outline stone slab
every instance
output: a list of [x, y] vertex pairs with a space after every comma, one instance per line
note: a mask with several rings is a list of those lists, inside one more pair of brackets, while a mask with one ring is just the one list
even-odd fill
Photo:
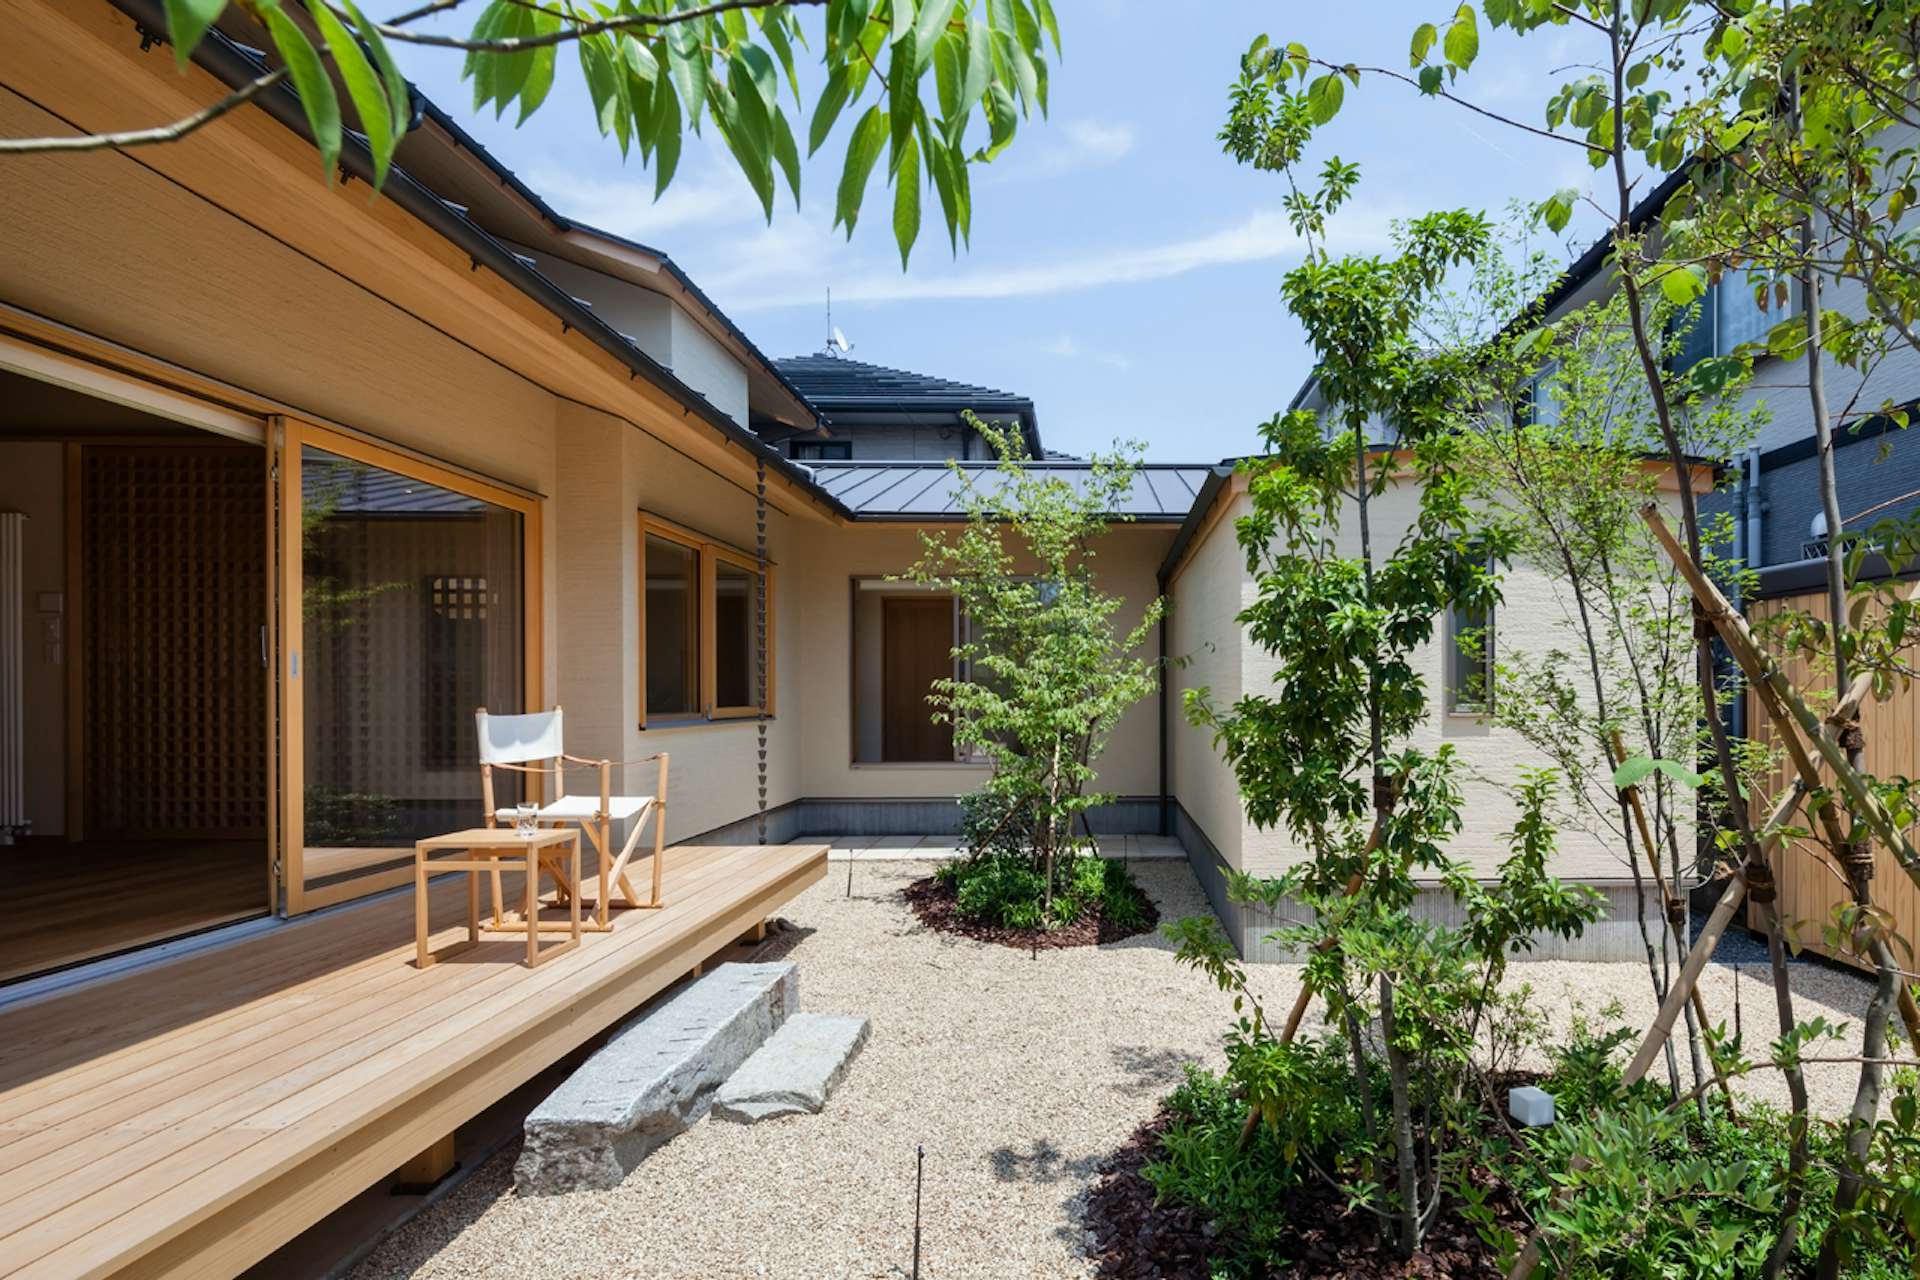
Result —
[[515, 1168], [515, 1188], [520, 1194], [536, 1195], [615, 1187], [647, 1154], [704, 1116], [720, 1086], [783, 1025], [798, 1006], [797, 967], [784, 963], [724, 963], [627, 1025], [526, 1117], [524, 1147]]
[[802, 1013], [794, 1015], [727, 1080], [713, 1101], [714, 1118], [747, 1123], [789, 1114], [818, 1114], [868, 1038], [870, 1025], [868, 1017]]

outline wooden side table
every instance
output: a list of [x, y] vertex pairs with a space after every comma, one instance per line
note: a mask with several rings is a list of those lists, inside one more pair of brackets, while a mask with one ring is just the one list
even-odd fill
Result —
[[[582, 934], [579, 887], [580, 867], [580, 828], [570, 826], [563, 828], [541, 828], [530, 836], [519, 836], [512, 827], [470, 829], [417, 841], [415, 866], [417, 967], [423, 968], [476, 946], [480, 940], [479, 874], [520, 867], [525, 870], [523, 918], [511, 925], [499, 918], [497, 901], [489, 931], [525, 933], [527, 947], [526, 962], [529, 968], [579, 946]], [[433, 951], [429, 950], [429, 874], [435, 871], [463, 871], [467, 873], [468, 939]], [[543, 862], [553, 867], [562, 855], [564, 845], [564, 869], [568, 883], [569, 920], [566, 926], [539, 920], [539, 873]], [[570, 934], [566, 940], [541, 948], [539, 934], [565, 927]], [[433, 853], [450, 851], [461, 856], [434, 858]]]

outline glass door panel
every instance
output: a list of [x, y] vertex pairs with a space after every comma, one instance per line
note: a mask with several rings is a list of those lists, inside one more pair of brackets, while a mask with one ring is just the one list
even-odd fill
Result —
[[[415, 840], [484, 823], [473, 722], [476, 708], [508, 715], [528, 707], [531, 505], [505, 494], [483, 496], [456, 476], [420, 474], [429, 469], [335, 439], [316, 444], [309, 430], [297, 455], [298, 533], [298, 617], [288, 616], [290, 687], [298, 701], [299, 789], [289, 794], [289, 845], [301, 851], [288, 909], [303, 910], [409, 880]], [[496, 803], [510, 805], [519, 797], [512, 775], [496, 780]]]

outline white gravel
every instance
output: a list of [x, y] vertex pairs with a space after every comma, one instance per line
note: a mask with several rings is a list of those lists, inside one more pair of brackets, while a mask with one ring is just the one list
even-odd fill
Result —
[[[745, 1127], [705, 1122], [652, 1155], [616, 1190], [523, 1200], [510, 1193], [511, 1149], [387, 1241], [355, 1272], [358, 1277], [806, 1277], [905, 1277], [912, 1257], [915, 1144], [926, 1146], [922, 1275], [932, 1278], [1086, 1276], [1078, 1207], [1099, 1163], [1152, 1111], [1189, 1060], [1219, 1065], [1219, 1037], [1231, 1016], [1229, 1000], [1198, 975], [1175, 965], [1165, 939], [1148, 934], [1105, 947], [1029, 953], [932, 934], [919, 926], [897, 891], [931, 869], [927, 863], [859, 863], [850, 900], [841, 867], [784, 911], [801, 932], [789, 955], [800, 964], [803, 1009], [871, 1015], [872, 1039], [823, 1113]], [[1644, 965], [1545, 963], [1515, 965], [1515, 979], [1532, 982], [1542, 1007], [1563, 1023], [1575, 997], [1591, 1011], [1617, 996], [1638, 1025], [1652, 1015]], [[1797, 1013], [1857, 1020], [1869, 988], [1852, 976], [1796, 966]], [[1184, 863], [1150, 862], [1135, 869], [1167, 919], [1206, 911], [1205, 899]], [[1741, 982], [1746, 1043], [1760, 1048], [1775, 1035], [1770, 993], [1753, 971]], [[1251, 980], [1270, 1009], [1284, 1010], [1297, 988], [1293, 966], [1255, 966]], [[1814, 1076], [1815, 1105], [1839, 1111], [1852, 1095], [1848, 1069], [1833, 1067]], [[1732, 972], [1716, 968], [1704, 986], [1714, 1017], [1732, 1019]], [[1775, 1079], [1747, 1088], [1784, 1099]]]

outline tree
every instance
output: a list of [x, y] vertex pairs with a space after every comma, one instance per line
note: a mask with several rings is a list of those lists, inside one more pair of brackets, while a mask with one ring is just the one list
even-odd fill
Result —
[[1097, 544], [1133, 486], [1138, 448], [1095, 458], [1084, 486], [1030, 468], [1024, 437], [968, 414], [968, 422], [994, 449], [1000, 465], [982, 481], [952, 463], [968, 520], [960, 534], [922, 533], [922, 556], [904, 577], [954, 594], [965, 622], [965, 635], [953, 651], [965, 674], [936, 682], [929, 700], [937, 719], [953, 724], [955, 746], [990, 760], [994, 771], [985, 788], [1044, 874], [1044, 908], [1052, 903], [1057, 865], [1084, 847], [1073, 824], [1112, 795], [1092, 791], [1099, 750], [1125, 711], [1157, 689], [1157, 664], [1138, 656], [1166, 611], [1164, 599], [1149, 601], [1137, 623], [1122, 633], [1114, 620], [1127, 601], [1101, 589], [1096, 576]]
[[[262, 27], [279, 64], [181, 121], [121, 133], [0, 139], [0, 154], [129, 148], [173, 142], [287, 82], [295, 88], [330, 181], [348, 128], [364, 136], [379, 187], [412, 117], [411, 92], [390, 51], [396, 43], [464, 51], [476, 109], [516, 110], [519, 125], [539, 111], [557, 79], [560, 49], [573, 46], [600, 136], [614, 138], [624, 159], [634, 147], [655, 172], [656, 199], [675, 177], [686, 133], [713, 126], [771, 218], [779, 181], [799, 204], [801, 159], [794, 122], [805, 115], [808, 155], [818, 152], [848, 109], [856, 110], [836, 195], [835, 224], [853, 233], [874, 168], [885, 150], [884, 182], [894, 187], [892, 226], [904, 269], [920, 231], [924, 189], [936, 192], [953, 251], [971, 234], [970, 166], [990, 162], [1012, 143], [1020, 119], [1048, 109], [1047, 43], [1061, 50], [1052, 0], [625, 0], [616, 7], [503, 0], [431, 0], [379, 21], [353, 0], [231, 0]], [[229, 0], [165, 0], [167, 32], [181, 66], [229, 8]], [[796, 60], [810, 43], [799, 14], [817, 8], [825, 18], [815, 33], [825, 78], [809, 113], [803, 101]], [[466, 36], [429, 28], [424, 23], [470, 6], [479, 12]]]
[[[1911, 344], [1920, 283], [1904, 218], [1914, 199], [1915, 150], [1885, 143], [1894, 124], [1910, 124], [1919, 10], [1909, 3], [1863, 6], [1840, 0], [1722, 5], [1689, 0], [1488, 0], [1486, 21], [1523, 37], [1547, 29], [1586, 35], [1591, 49], [1544, 82], [1545, 129], [1500, 115], [1462, 97], [1460, 79], [1478, 57], [1480, 10], [1463, 3], [1444, 25], [1422, 24], [1411, 35], [1411, 74], [1318, 59], [1291, 45], [1284, 66], [1301, 81], [1306, 133], [1338, 112], [1345, 89], [1369, 74], [1399, 80], [1517, 128], [1580, 148], [1609, 184], [1597, 199], [1566, 188], [1539, 202], [1540, 217], [1558, 231], [1583, 199], [1608, 220], [1612, 260], [1642, 380], [1681, 493], [1681, 540], [1655, 528], [1696, 597], [1700, 698], [1720, 776], [1736, 777], [1735, 756], [1715, 694], [1714, 637], [1723, 640], [1782, 736], [1796, 781], [1765, 822], [1756, 822], [1740, 789], [1723, 787], [1718, 804], [1741, 865], [1721, 901], [1727, 914], [1748, 890], [1767, 923], [1776, 1005], [1787, 1045], [1796, 1035], [1770, 857], [1789, 848], [1787, 823], [1804, 798], [1828, 857], [1844, 869], [1854, 900], [1835, 923], [1879, 972], [1878, 992], [1863, 1024], [1861, 1071], [1833, 1227], [1821, 1248], [1820, 1273], [1833, 1276], [1864, 1183], [1890, 1010], [1897, 1003], [1920, 1044], [1920, 1009], [1902, 983], [1868, 884], [1876, 842], [1919, 884], [1920, 855], [1902, 829], [1917, 809], [1912, 781], [1866, 774], [1857, 710], [1896, 671], [1860, 669], [1860, 653], [1889, 654], [1912, 616], [1912, 595], [1880, 598], [1888, 627], [1867, 624], [1873, 594], [1848, 585], [1861, 545], [1843, 551], [1824, 359], [1866, 362], [1891, 339], [1823, 307], [1822, 283], [1849, 277], [1863, 286], [1872, 321]], [[1832, 536], [1828, 559], [1832, 625], [1799, 632], [1823, 637], [1835, 675], [1832, 712], [1823, 723], [1716, 586], [1687, 472], [1674, 380], [1652, 322], [1658, 296], [1683, 306], [1701, 297], [1709, 280], [1752, 262], [1762, 267], [1755, 294], [1783, 303], [1798, 289], [1801, 317], [1777, 326], [1766, 344], [1698, 363], [1686, 376], [1696, 387], [1723, 380], [1762, 350], [1806, 356], [1808, 398], [1823, 462], [1820, 489]], [[1781, 1275], [1795, 1249], [1808, 1156], [1806, 1094], [1796, 1051], [1779, 1057], [1794, 1103], [1792, 1155], [1767, 1275]], [[1691, 161], [1690, 186], [1653, 235], [1634, 218], [1637, 165], [1670, 172]], [[1874, 539], [1891, 560], [1911, 558], [1920, 539], [1898, 528]], [[1638, 1073], [1672, 1021], [1664, 1008], [1627, 1073]], [[1514, 1267], [1523, 1276], [1539, 1257], [1531, 1245]], [[1703, 63], [1697, 88], [1678, 93], [1694, 64]]]

